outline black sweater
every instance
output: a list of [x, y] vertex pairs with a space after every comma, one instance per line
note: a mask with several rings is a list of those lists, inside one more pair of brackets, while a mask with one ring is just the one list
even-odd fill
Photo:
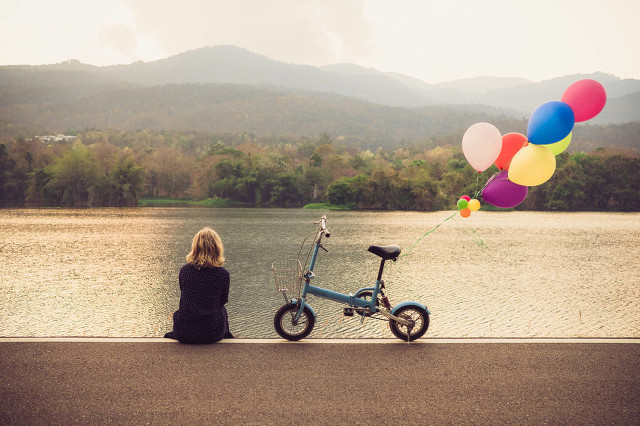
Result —
[[174, 335], [180, 341], [187, 343], [208, 343], [217, 341], [222, 339], [226, 332], [227, 316], [224, 306], [228, 300], [230, 277], [228, 272], [224, 267], [204, 268], [198, 268], [190, 264], [186, 264], [181, 269], [179, 275], [179, 282], [181, 293], [179, 308], [174, 314]]

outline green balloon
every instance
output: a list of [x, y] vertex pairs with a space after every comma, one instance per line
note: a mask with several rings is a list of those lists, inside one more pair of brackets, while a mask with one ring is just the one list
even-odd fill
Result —
[[458, 200], [457, 205], [458, 209], [461, 210], [466, 209], [468, 206], [468, 201], [465, 199], [462, 198]]
[[569, 133], [569, 135], [560, 141], [555, 143], [545, 145], [552, 151], [555, 157], [556, 156], [566, 150], [570, 143], [572, 139], [572, 133]]

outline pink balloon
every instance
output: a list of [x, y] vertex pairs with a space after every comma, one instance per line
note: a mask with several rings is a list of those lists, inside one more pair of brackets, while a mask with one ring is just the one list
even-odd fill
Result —
[[569, 105], [573, 111], [575, 116], [575, 122], [581, 122], [586, 121], [596, 116], [604, 107], [606, 103], [606, 92], [601, 83], [591, 79], [583, 79], [571, 84], [565, 91], [561, 99], [561, 101]]
[[499, 130], [490, 123], [481, 122], [472, 125], [468, 128], [463, 136], [462, 143], [463, 152], [467, 160], [473, 168], [479, 172], [484, 171], [492, 165], [499, 155], [502, 147], [502, 137]]

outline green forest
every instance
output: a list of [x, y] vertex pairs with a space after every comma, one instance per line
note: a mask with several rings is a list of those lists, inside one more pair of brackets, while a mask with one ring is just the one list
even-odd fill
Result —
[[[452, 209], [460, 196], [466, 194], [473, 196], [497, 170], [495, 166], [479, 174], [467, 163], [458, 144], [436, 146], [432, 140], [373, 150], [342, 143], [325, 133], [314, 137], [259, 137], [249, 133], [223, 134], [189, 131], [113, 131], [87, 130], [66, 138], [23, 138], [0, 141], [0, 204], [4, 206], [64, 206], [69, 207], [138, 206], [141, 199], [206, 200], [202, 205], [237, 205], [263, 207], [301, 207], [311, 203], [326, 203], [358, 209], [407, 210], [428, 211]], [[640, 161], [638, 157], [610, 148], [600, 148], [588, 153], [576, 152], [559, 154], [554, 176], [545, 184], [530, 188], [527, 198], [516, 210], [600, 211], [640, 211]]]

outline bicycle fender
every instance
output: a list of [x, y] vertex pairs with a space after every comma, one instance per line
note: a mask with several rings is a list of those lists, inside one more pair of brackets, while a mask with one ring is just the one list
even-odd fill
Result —
[[[317, 319], [317, 315], [313, 308], [307, 303], [305, 303], [305, 305], [309, 310], [313, 316], [314, 320]], [[298, 299], [292, 299], [290, 303], [297, 306], [299, 305], [299, 303]]]
[[424, 305], [418, 302], [412, 301], [406, 301], [400, 303], [394, 307], [392, 309], [390, 312], [393, 316], [400, 308], [402, 308], [406, 306], [415, 306], [425, 310], [429, 315], [431, 314], [427, 307]]

